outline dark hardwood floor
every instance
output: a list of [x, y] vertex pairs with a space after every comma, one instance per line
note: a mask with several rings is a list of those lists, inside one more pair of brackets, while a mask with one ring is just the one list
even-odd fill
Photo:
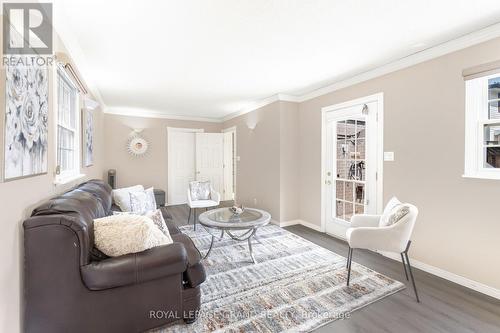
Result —
[[[320, 328], [316, 332], [424, 332], [450, 332], [454, 333], [469, 332], [500, 332], [500, 301], [414, 268], [414, 273], [421, 302], [416, 303], [411, 285], [406, 281], [401, 263], [367, 250], [355, 250], [353, 254], [354, 261], [399, 281], [406, 283], [406, 289], [367, 306], [352, 313], [349, 319], [335, 321]], [[285, 227], [285, 229], [343, 256], [347, 254], [347, 244], [343, 241], [300, 225]], [[186, 205], [167, 207], [177, 225], [186, 225], [189, 210]], [[229, 206], [232, 202], [224, 202], [222, 206]]]

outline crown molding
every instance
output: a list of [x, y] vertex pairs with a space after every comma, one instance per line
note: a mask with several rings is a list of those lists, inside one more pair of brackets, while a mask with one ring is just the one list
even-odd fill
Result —
[[121, 107], [104, 107], [104, 113], [107, 114], [118, 115], [136, 117], [153, 118], [168, 119], [173, 120], [192, 121], [201, 122], [222, 123], [221, 119], [217, 118], [201, 117], [195, 117], [164, 113], [160, 111], [139, 108]]
[[[84, 53], [76, 37], [67, 21], [66, 16], [61, 12], [55, 12], [53, 16], [57, 18], [53, 23], [53, 27], [73, 63], [77, 67], [76, 69], [80, 74], [86, 86], [88, 87], [91, 94], [97, 101], [101, 108], [104, 109], [106, 105], [95, 83], [89, 75], [85, 75], [88, 73], [88, 67]], [[53, 6], [54, 10], [57, 11], [60, 6]], [[57, 38], [54, 44], [57, 45]]]
[[370, 70], [340, 81], [331, 84], [296, 97], [299, 102], [303, 102], [329, 93], [338, 90], [391, 73], [429, 60], [479, 44], [495, 38], [500, 37], [500, 22], [487, 27], [437, 45], [415, 53]]
[[301, 103], [326, 94], [357, 84], [415, 65], [454, 52], [488, 41], [495, 38], [500, 37], [500, 22], [484, 28], [426, 49], [409, 55], [368, 71], [360, 73], [349, 78], [335, 82], [331, 84], [300, 95], [282, 94], [280, 93], [272, 96], [252, 103], [249, 107], [228, 115], [220, 119], [224, 122], [262, 107], [277, 101], [285, 101]]
[[[91, 92], [105, 111], [105, 113], [143, 117], [193, 121], [211, 122], [222, 123], [278, 101], [283, 101], [300, 103], [360, 83], [445, 55], [454, 52], [500, 37], [500, 22], [487, 27], [412, 54], [367, 71], [358, 74], [345, 79], [334, 82], [326, 86], [298, 95], [279, 93], [263, 99], [252, 102], [246, 107], [220, 118], [196, 117], [167, 114], [153, 110], [112, 107], [107, 107], [102, 98], [96, 86], [86, 78], [84, 78]], [[85, 58], [77, 41], [65, 21], [56, 27], [59, 36], [76, 63], [83, 68], [81, 75], [85, 75]]]

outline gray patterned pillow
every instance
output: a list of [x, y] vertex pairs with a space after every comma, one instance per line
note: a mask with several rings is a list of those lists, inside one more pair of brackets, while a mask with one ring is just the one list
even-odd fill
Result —
[[195, 182], [190, 182], [190, 188], [191, 198], [193, 201], [200, 200], [209, 200], [210, 198], [210, 182], [208, 181], [201, 182], [197, 181], [193, 181]]
[[388, 220], [387, 226], [393, 225], [399, 221], [408, 214], [409, 214], [409, 207], [403, 204], [400, 204], [395, 207], [392, 210]]
[[149, 217], [160, 230], [161, 230], [164, 235], [170, 238], [170, 234], [167, 226], [163, 217], [161, 210], [158, 209], [153, 211], [148, 212], [145, 216]]

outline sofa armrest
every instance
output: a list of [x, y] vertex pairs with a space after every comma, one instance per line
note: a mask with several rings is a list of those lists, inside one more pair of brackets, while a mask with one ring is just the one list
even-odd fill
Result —
[[188, 264], [187, 253], [182, 243], [173, 243], [166, 245], [153, 248], [139, 253], [135, 253], [94, 262], [81, 267], [82, 279], [89, 290], [100, 290], [141, 283], [163, 277], [178, 274], [182, 274], [186, 269]]

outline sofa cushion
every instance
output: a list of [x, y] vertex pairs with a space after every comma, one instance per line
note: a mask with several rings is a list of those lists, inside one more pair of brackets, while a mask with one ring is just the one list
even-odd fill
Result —
[[178, 243], [172, 243], [172, 244], [156, 247], [139, 253], [135, 253], [91, 263], [81, 267], [82, 278], [86, 286], [91, 290], [102, 290], [117, 287], [146, 282], [166, 276], [183, 273], [187, 266], [187, 257], [185, 247]]
[[205, 270], [201, 262], [202, 257], [199, 251], [196, 247], [191, 239], [185, 234], [180, 233], [175, 235], [171, 235], [174, 242], [178, 242], [183, 244], [186, 250], [188, 262], [188, 267], [184, 274], [184, 279], [189, 287], [195, 287], [199, 285], [206, 280], [206, 275]]
[[173, 243], [169, 235], [165, 235], [154, 223], [151, 219], [145, 216], [130, 214], [124, 214], [122, 215], [114, 215], [94, 220], [94, 235], [96, 247], [105, 254], [112, 257], [120, 256], [131, 253], [137, 253], [158, 246]]

